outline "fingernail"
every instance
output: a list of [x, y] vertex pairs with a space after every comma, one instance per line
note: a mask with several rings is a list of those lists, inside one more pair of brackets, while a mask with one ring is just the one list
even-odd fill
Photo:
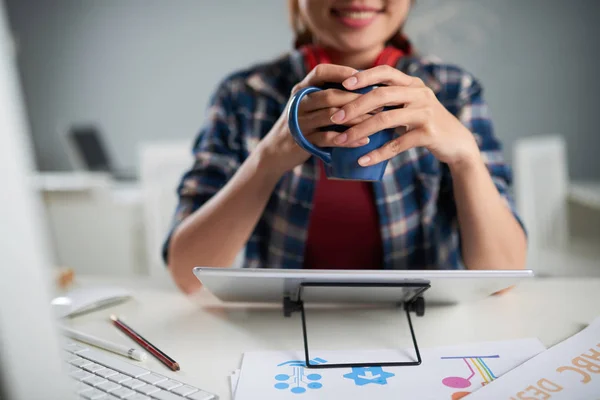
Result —
[[370, 143], [370, 139], [367, 137], [362, 139], [359, 142], [360, 145], [365, 145], [369, 143]]
[[337, 123], [342, 122], [345, 116], [345, 114], [344, 110], [340, 110], [336, 112], [330, 118], [332, 122]]
[[343, 85], [346, 87], [353, 87], [358, 83], [358, 79], [355, 77], [353, 76], [344, 81]]
[[363, 166], [367, 166], [371, 160], [372, 159], [368, 156], [362, 156], [358, 161], [359, 165]]
[[342, 144], [346, 142], [348, 138], [347, 134], [343, 133], [334, 139], [334, 143], [340, 145], [338, 144]]

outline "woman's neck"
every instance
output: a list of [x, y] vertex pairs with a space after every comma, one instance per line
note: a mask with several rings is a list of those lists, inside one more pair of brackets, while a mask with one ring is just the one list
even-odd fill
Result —
[[367, 69], [373, 66], [379, 55], [385, 46], [382, 43], [382, 45], [358, 52], [346, 53], [337, 51], [330, 48], [326, 48], [326, 51], [331, 60], [331, 62], [335, 64], [348, 66], [357, 69]]

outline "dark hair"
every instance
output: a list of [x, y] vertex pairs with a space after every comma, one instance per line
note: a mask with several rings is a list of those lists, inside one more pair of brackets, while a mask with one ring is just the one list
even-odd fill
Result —
[[[302, 23], [300, 17], [300, 12], [298, 0], [288, 0], [290, 24], [294, 32], [294, 46], [296, 49], [313, 42], [313, 35]], [[408, 39], [404, 34], [402, 25], [395, 35], [388, 40], [387, 43], [401, 50], [406, 54], [411, 54], [413, 51], [412, 45]]]

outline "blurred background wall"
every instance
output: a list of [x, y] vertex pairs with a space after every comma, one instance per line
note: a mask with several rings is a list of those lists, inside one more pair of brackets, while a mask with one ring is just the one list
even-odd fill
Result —
[[[95, 123], [101, 129], [117, 165], [125, 169], [135, 169], [137, 143], [142, 140], [163, 139], [193, 139], [202, 122], [208, 97], [218, 81], [229, 72], [278, 55], [289, 48], [292, 36], [287, 21], [287, 2], [282, 0], [247, 1], [243, 0], [110, 0], [94, 1], [72, 0], [8, 0], [8, 6], [19, 52], [18, 57], [34, 138], [39, 168], [43, 170], [66, 170], [70, 168], [61, 137], [72, 124]], [[600, 137], [596, 121], [600, 82], [597, 77], [600, 43], [600, 0], [417, 0], [406, 30], [419, 50], [463, 66], [482, 80], [494, 118], [498, 136], [504, 141], [506, 157], [510, 160], [512, 145], [518, 137], [560, 132], [567, 139], [569, 174], [576, 179], [600, 179]]]

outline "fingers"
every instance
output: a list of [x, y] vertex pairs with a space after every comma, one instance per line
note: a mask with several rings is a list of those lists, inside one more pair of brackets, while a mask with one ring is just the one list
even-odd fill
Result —
[[418, 78], [410, 76], [393, 67], [386, 65], [382, 65], [358, 72], [342, 82], [343, 86], [350, 90], [353, 90], [371, 85], [376, 85], [381, 84], [393, 86], [418, 87], [424, 86], [424, 83]]
[[400, 153], [415, 147], [419, 147], [424, 145], [425, 139], [424, 131], [420, 129], [415, 129], [389, 142], [383, 146], [369, 153], [358, 160], [359, 165], [364, 167], [376, 164], [392, 158]]
[[335, 107], [339, 108], [355, 100], [360, 97], [360, 94], [345, 91], [336, 89], [329, 89], [312, 93], [305, 96], [299, 106], [299, 112], [302, 113], [327, 108]]
[[[332, 109], [328, 109], [320, 110], [305, 114], [298, 117], [299, 124], [303, 132], [311, 132], [327, 126], [333, 125], [330, 119], [332, 114], [338, 110], [334, 108]], [[345, 123], [344, 125], [349, 127], [360, 124], [370, 118], [372, 115], [361, 115]]]
[[[336, 137], [340, 135], [340, 133], [331, 131], [323, 132], [317, 131], [305, 137], [316, 146], [323, 147], [335, 147], [334, 141]], [[350, 148], [363, 146], [369, 143], [369, 138], [364, 138], [360, 140], [345, 147], [350, 147]]]
[[298, 121], [301, 128], [303, 132], [311, 132], [323, 127], [327, 126], [332, 125], [330, 118], [332, 114], [339, 110], [336, 108], [327, 108], [325, 109], [319, 110], [302, 114], [298, 116]]
[[354, 74], [358, 72], [356, 69], [350, 67], [332, 64], [319, 64], [308, 74], [302, 82], [306, 86], [318, 86], [328, 82], [333, 82], [340, 83]]
[[336, 140], [336, 145], [342, 145], [345, 143], [351, 143], [369, 136], [374, 133], [385, 129], [394, 128], [400, 126], [419, 127], [425, 124], [428, 118], [428, 109], [424, 108], [402, 108], [381, 112], [372, 116], [363, 122], [349, 128], [344, 135], [340, 135]]
[[357, 125], [365, 121], [371, 117], [370, 113], [369, 115], [362, 115], [355, 118], [344, 123], [345, 126], [352, 126]]
[[398, 86], [390, 87], [379, 87], [363, 95], [359, 95], [356, 99], [342, 106], [340, 111], [333, 115], [331, 119], [334, 123], [340, 124], [355, 117], [379, 110], [387, 106], [391, 106], [417, 104], [428, 95], [428, 88], [413, 88]]
[[355, 69], [350, 67], [332, 64], [319, 64], [309, 72], [304, 79], [293, 87], [292, 94], [294, 94], [302, 88], [310, 86], [320, 86], [327, 82], [331, 82], [340, 83], [357, 72], [359, 72]]

